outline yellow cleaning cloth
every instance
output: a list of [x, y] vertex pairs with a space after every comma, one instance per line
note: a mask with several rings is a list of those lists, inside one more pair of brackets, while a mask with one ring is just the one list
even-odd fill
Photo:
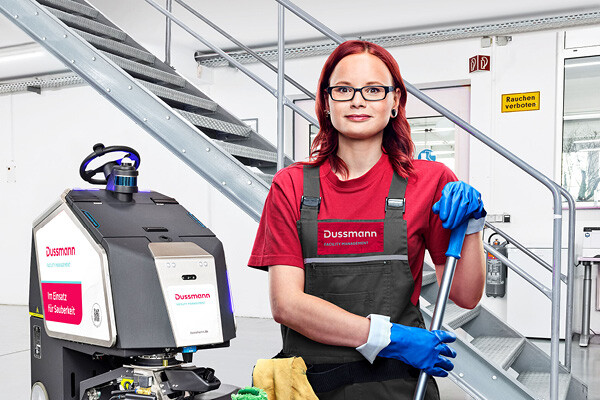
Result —
[[306, 374], [307, 367], [304, 361], [301, 357], [294, 357], [292, 358], [268, 359], [262, 359], [258, 360], [253, 373], [253, 385], [266, 391], [269, 400], [318, 400], [318, 399], [307, 379]]

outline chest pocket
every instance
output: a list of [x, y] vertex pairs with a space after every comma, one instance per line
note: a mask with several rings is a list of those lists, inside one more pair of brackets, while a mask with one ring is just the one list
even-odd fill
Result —
[[364, 316], [374, 313], [385, 315], [391, 315], [391, 307], [390, 302], [392, 275], [392, 263], [388, 260], [364, 262], [336, 262], [336, 258], [329, 258], [321, 262], [315, 262], [305, 265], [305, 292], [328, 301], [353, 314]]

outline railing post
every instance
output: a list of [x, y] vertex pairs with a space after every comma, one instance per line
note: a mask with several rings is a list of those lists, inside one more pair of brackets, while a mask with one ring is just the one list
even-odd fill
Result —
[[285, 9], [283, 5], [278, 4], [278, 54], [277, 85], [277, 170], [281, 169], [285, 166], [284, 163], [284, 96], [285, 74], [284, 70], [285, 56], [285, 42], [284, 37], [285, 23], [284, 19], [285, 15]]
[[566, 274], [568, 278], [567, 283], [566, 318], [565, 329], [565, 358], [564, 363], [566, 368], [569, 372], [571, 371], [572, 345], [572, 337], [573, 331], [572, 327], [573, 321], [573, 305], [574, 287], [575, 247], [575, 226], [576, 220], [575, 201], [568, 191], [561, 186], [560, 189], [563, 195], [567, 200], [569, 207], [568, 249], [568, 261], [567, 272]]
[[556, 186], [553, 191], [554, 203], [553, 243], [553, 262], [552, 285], [552, 304], [551, 327], [551, 371], [550, 400], [558, 400], [559, 386], [559, 351], [560, 329], [560, 308], [561, 274], [561, 246], [562, 224], [562, 197], [559, 190]]
[[[165, 64], [171, 65], [171, 31], [172, 21], [167, 15], [166, 20], [165, 45]], [[170, 14], [172, 11], [172, 0], [166, 0], [166, 9]]]

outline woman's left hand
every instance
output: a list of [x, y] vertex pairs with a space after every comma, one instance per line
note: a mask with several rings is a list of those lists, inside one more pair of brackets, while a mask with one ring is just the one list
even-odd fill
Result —
[[[439, 214], [440, 219], [446, 229], [454, 229], [463, 223], [472, 219], [479, 220], [487, 214], [484, 208], [480, 193], [476, 189], [462, 181], [457, 181], [448, 183], [444, 186], [440, 200], [433, 205], [432, 209], [434, 213]], [[484, 219], [482, 219], [481, 228], [472, 232], [467, 231], [467, 234], [475, 232], [483, 228]]]

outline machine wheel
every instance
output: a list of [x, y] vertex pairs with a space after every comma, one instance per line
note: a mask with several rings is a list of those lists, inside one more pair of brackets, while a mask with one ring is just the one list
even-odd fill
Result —
[[38, 382], [34, 383], [31, 390], [31, 400], [49, 400], [48, 394], [45, 387], [42, 383], [38, 381]]

